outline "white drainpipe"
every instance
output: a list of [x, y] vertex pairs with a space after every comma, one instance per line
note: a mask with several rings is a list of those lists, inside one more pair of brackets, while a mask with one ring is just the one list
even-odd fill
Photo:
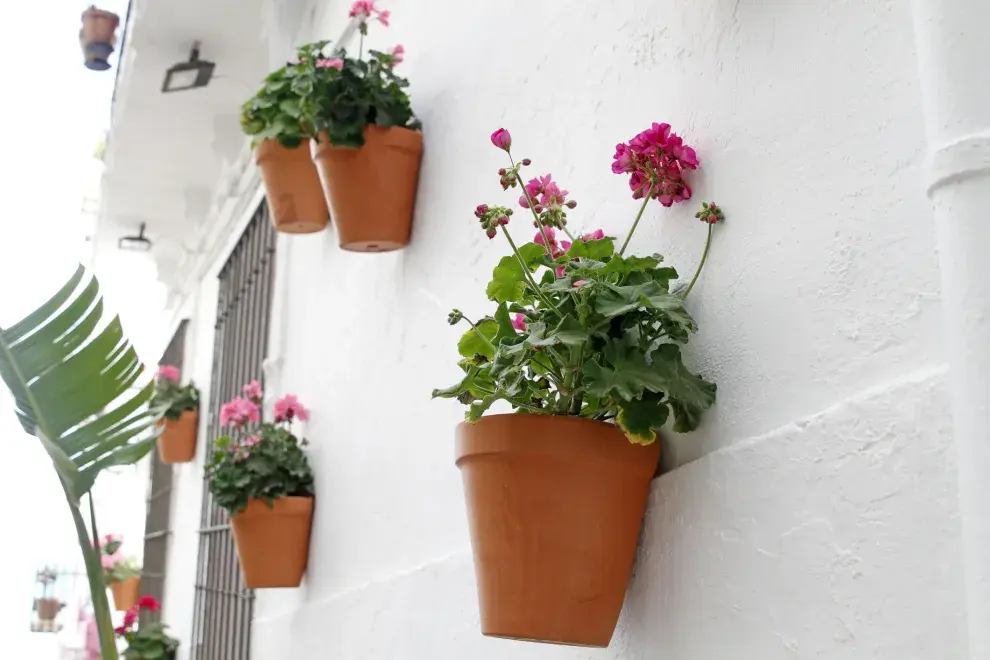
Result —
[[914, 26], [929, 155], [927, 191], [933, 205], [937, 235], [950, 379], [951, 406], [959, 467], [959, 489], [969, 633], [969, 657], [973, 660], [990, 660], [990, 76], [987, 68], [990, 63], [990, 0], [913, 0]]

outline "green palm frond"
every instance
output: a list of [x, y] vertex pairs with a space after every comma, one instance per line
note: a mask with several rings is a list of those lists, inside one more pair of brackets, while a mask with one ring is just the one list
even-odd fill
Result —
[[0, 374], [14, 396], [17, 415], [25, 431], [41, 439], [70, 495], [76, 503], [92, 486], [101, 469], [117, 465], [131, 464], [143, 457], [153, 447], [154, 435], [148, 433], [156, 420], [146, 406], [154, 389], [152, 381], [128, 397], [144, 368], [133, 347], [124, 337], [119, 317], [102, 324], [104, 311], [97, 280], [87, 276], [81, 266], [57, 294], [21, 321], [7, 328], [0, 328]]
[[83, 495], [89, 493], [99, 473], [105, 468], [135, 463], [153, 448], [156, 435], [152, 430], [157, 417], [148, 407], [154, 384], [137, 384], [144, 368], [131, 344], [125, 338], [118, 316], [104, 323], [104, 310], [97, 280], [81, 267], [52, 298], [19, 322], [0, 330], [0, 376], [13, 394], [17, 416], [25, 431], [39, 438], [57, 471], [73, 520], [86, 566], [98, 622], [103, 659], [117, 659], [110, 614], [96, 543], [97, 535], [95, 516], [89, 497], [91, 522], [88, 530], [79, 504]]

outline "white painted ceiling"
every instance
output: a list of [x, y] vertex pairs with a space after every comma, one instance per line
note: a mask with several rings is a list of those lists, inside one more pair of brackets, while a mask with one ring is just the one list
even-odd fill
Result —
[[[136, 234], [141, 223], [147, 224], [146, 234], [154, 243], [152, 254], [156, 261], [175, 261], [179, 253], [195, 248], [199, 239], [197, 232], [209, 209], [225, 162], [233, 162], [246, 144], [239, 128], [239, 106], [253, 93], [268, 69], [268, 47], [264, 37], [266, 0], [133, 0], [120, 60], [102, 190], [101, 211], [94, 244], [97, 260], [114, 253], [119, 237]], [[160, 92], [167, 68], [188, 59], [193, 42], [200, 41], [200, 58], [217, 63], [213, 79], [206, 88], [169, 93]]]

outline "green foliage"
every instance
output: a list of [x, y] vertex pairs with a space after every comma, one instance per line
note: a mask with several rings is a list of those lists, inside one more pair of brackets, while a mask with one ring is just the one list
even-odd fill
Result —
[[419, 128], [419, 122], [414, 117], [406, 90], [409, 85], [407, 80], [396, 75], [393, 70], [394, 56], [371, 50], [369, 60], [348, 57], [342, 48], [334, 52], [328, 58], [343, 61], [340, 68], [325, 66], [327, 59], [322, 53], [327, 43], [319, 42], [300, 48], [300, 71], [296, 82], [297, 88], [305, 92], [301, 105], [301, 121], [308, 126], [313, 126], [317, 134], [325, 131], [332, 146], [359, 147], [364, 144], [364, 130], [366, 126]]
[[159, 416], [172, 420], [178, 420], [183, 412], [190, 411], [197, 411], [199, 407], [199, 391], [192, 382], [185, 386], [165, 378], [157, 378], [155, 389], [151, 402], [151, 406]]
[[154, 384], [137, 385], [144, 368], [132, 346], [124, 337], [119, 318], [105, 320], [97, 280], [86, 278], [82, 266], [53, 297], [15, 325], [0, 329], [0, 375], [13, 395], [16, 413], [24, 431], [37, 437], [52, 461], [70, 511], [87, 571], [104, 660], [114, 660], [117, 655], [98, 548], [95, 518], [90, 497], [90, 519], [88, 529], [81, 507], [82, 497], [89, 492], [103, 468], [136, 463], [154, 447], [153, 417], [147, 407]]
[[[303, 121], [301, 114], [304, 98], [312, 93], [312, 88], [303, 78], [309, 69], [297, 59], [270, 73], [265, 79], [259, 91], [242, 105], [241, 126], [245, 134], [252, 137], [254, 146], [266, 139], [277, 139], [284, 147], [298, 148], [302, 142], [315, 134], [312, 123]], [[328, 41], [300, 48], [300, 58], [318, 46], [322, 48]]]
[[107, 585], [113, 582], [122, 582], [132, 578], [140, 577], [141, 573], [141, 568], [134, 558], [126, 558], [112, 565], [110, 568], [104, 569], [104, 577]]
[[[540, 244], [528, 243], [499, 261], [487, 290], [490, 299], [500, 304], [493, 318], [485, 318], [463, 336], [458, 346], [465, 378], [452, 387], [434, 391], [434, 397], [455, 398], [469, 406], [466, 418], [474, 422], [498, 400], [504, 400], [522, 412], [579, 416], [602, 421], [614, 419], [632, 442], [648, 444], [656, 440], [656, 432], [673, 414], [675, 431], [684, 432], [696, 429], [702, 412], [714, 404], [716, 387], [684, 366], [679, 348], [698, 328], [679, 297], [670, 293], [669, 282], [678, 276], [672, 268], [661, 266], [662, 257], [624, 257], [616, 254], [612, 238], [573, 242], [567, 253], [552, 259]], [[510, 322], [509, 311], [523, 315], [527, 329], [517, 332]], [[529, 274], [542, 268], [546, 271], [530, 280]]]
[[252, 499], [261, 499], [270, 504], [280, 498], [290, 496], [310, 496], [314, 494], [313, 475], [305, 455], [296, 437], [287, 429], [275, 424], [261, 423], [254, 434], [239, 441], [227, 435], [216, 441], [212, 459], [207, 468], [210, 490], [216, 503], [232, 514], [242, 511]]
[[170, 636], [166, 631], [166, 626], [159, 622], [148, 622], [133, 630], [128, 630], [120, 635], [127, 643], [127, 648], [123, 653], [123, 659], [128, 660], [173, 660], [180, 644], [178, 640]]

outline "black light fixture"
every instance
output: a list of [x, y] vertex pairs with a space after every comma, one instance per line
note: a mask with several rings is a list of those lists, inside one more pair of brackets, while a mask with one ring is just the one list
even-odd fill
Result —
[[200, 42], [195, 42], [191, 50], [189, 60], [174, 65], [167, 70], [162, 89], [163, 93], [187, 90], [207, 86], [213, 74], [215, 63], [199, 59]]
[[138, 235], [134, 236], [125, 236], [119, 239], [118, 244], [118, 248], [122, 250], [141, 252], [146, 252], [150, 250], [152, 246], [152, 241], [145, 236], [146, 223], [141, 223]]

